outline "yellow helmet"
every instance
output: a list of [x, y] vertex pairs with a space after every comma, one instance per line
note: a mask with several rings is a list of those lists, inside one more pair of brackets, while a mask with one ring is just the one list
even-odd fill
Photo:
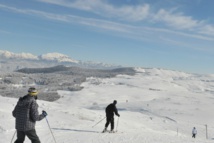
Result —
[[30, 87], [28, 90], [28, 94], [32, 96], [36, 96], [38, 93], [38, 92], [35, 87]]

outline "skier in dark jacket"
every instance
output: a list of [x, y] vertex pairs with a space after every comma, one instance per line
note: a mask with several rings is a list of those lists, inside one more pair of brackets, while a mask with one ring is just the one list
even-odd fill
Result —
[[106, 114], [106, 122], [105, 127], [103, 131], [104, 132], [108, 131], [107, 130], [107, 128], [110, 122], [111, 125], [111, 132], [115, 132], [113, 131], [114, 129], [114, 114], [116, 114], [119, 118], [120, 116], [118, 113], [118, 111], [116, 107], [117, 101], [115, 100], [114, 99], [113, 103], [109, 104], [106, 108], [105, 110]]
[[193, 127], [192, 132], [192, 138], [196, 138], [197, 131], [195, 127]]
[[37, 136], [35, 128], [36, 121], [40, 121], [41, 120], [48, 115], [47, 114], [44, 110], [39, 116], [38, 109], [38, 105], [36, 101], [38, 92], [34, 87], [30, 87], [28, 91], [28, 94], [23, 97], [20, 98], [12, 113], [12, 114], [16, 119], [16, 120], [17, 140], [13, 143], [23, 143], [25, 139], [25, 135], [26, 136], [30, 139], [32, 143], [40, 143], [39, 137]]

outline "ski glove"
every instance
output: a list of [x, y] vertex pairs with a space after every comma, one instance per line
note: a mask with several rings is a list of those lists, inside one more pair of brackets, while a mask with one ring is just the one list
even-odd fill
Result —
[[43, 110], [42, 113], [43, 116], [46, 117], [48, 115], [47, 112]]
[[120, 114], [116, 115], [119, 117], [120, 117]]

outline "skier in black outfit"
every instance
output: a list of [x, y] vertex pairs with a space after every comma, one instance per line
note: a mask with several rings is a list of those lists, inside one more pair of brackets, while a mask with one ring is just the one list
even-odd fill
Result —
[[111, 132], [115, 132], [113, 131], [114, 129], [114, 112], [119, 118], [120, 116], [118, 113], [118, 111], [116, 107], [117, 101], [115, 100], [114, 99], [113, 103], [109, 104], [106, 108], [105, 110], [106, 114], [106, 122], [105, 127], [103, 131], [104, 132], [108, 131], [107, 130], [107, 128], [110, 122], [111, 125]]

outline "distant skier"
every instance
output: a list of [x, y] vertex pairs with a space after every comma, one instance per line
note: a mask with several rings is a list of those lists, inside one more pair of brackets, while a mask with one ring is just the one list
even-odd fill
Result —
[[193, 127], [192, 132], [192, 138], [195, 138], [197, 133], [197, 131], [195, 127]]
[[111, 131], [109, 132], [114, 132], [114, 112], [119, 118], [120, 116], [118, 113], [118, 111], [116, 107], [117, 101], [115, 100], [114, 99], [113, 103], [109, 104], [106, 108], [105, 110], [106, 114], [106, 122], [105, 127], [103, 131], [104, 132], [108, 131], [107, 130], [107, 128], [110, 122], [111, 125]]
[[28, 94], [23, 97], [20, 98], [15, 107], [12, 113], [12, 114], [16, 119], [16, 120], [17, 140], [13, 143], [23, 143], [25, 139], [25, 135], [26, 136], [30, 139], [32, 143], [40, 143], [39, 137], [37, 136], [35, 128], [36, 121], [40, 121], [41, 120], [48, 115], [47, 114], [45, 111], [42, 111], [42, 114], [39, 115], [38, 110], [38, 105], [36, 101], [38, 92], [34, 87], [32, 87], [28, 89]]

